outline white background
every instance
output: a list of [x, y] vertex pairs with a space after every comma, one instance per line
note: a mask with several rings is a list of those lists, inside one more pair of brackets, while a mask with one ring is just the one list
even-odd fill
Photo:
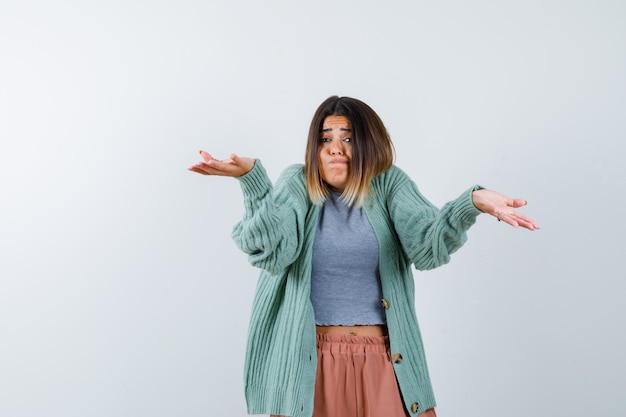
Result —
[[464, 1], [66, 1], [4, 1], [0, 7], [0, 411], [1, 417], [245, 416], [242, 371], [248, 318], [257, 274], [230, 239], [230, 230], [242, 213], [242, 196], [236, 180], [204, 177], [185, 170], [197, 160], [200, 147], [224, 158], [231, 152], [261, 158], [273, 180], [290, 163], [302, 162], [308, 126], [316, 106], [332, 94], [362, 98], [382, 116], [394, 140], [398, 162], [435, 204], [442, 205], [475, 183], [530, 201], [524, 212], [539, 221], [540, 231], [515, 230], [484, 214], [469, 232], [469, 241], [445, 268], [416, 274], [417, 302], [440, 416], [614, 416], [623, 413], [626, 368], [624, 242], [626, 103], [626, 3], [620, 0]]

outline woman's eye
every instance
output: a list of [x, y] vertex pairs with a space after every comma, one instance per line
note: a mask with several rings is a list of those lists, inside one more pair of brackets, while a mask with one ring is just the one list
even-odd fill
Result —
[[345, 137], [343, 141], [346, 142], [351, 142], [351, 138], [347, 137], [346, 139]]
[[322, 137], [321, 140], [321, 142], [330, 142], [331, 140], [330, 138]]

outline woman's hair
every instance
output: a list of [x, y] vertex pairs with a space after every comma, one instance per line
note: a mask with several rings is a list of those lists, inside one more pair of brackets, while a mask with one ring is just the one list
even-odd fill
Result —
[[379, 174], [386, 171], [392, 166], [394, 158], [394, 149], [389, 135], [382, 121], [372, 108], [360, 100], [348, 97], [331, 96], [319, 106], [314, 115], [309, 130], [305, 159], [305, 175], [309, 197], [316, 205], [324, 202], [330, 190], [328, 185], [322, 179], [319, 166], [319, 149], [321, 145], [321, 137], [324, 120], [329, 116], [345, 116], [349, 121], [351, 126], [352, 160], [347, 184], [342, 194], [342, 199], [349, 205], [362, 206], [370, 191], [371, 180]]

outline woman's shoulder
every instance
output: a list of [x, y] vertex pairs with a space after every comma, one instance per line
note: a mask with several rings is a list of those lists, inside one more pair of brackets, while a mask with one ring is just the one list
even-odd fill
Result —
[[278, 178], [278, 183], [304, 183], [304, 164], [293, 164], [286, 167], [281, 173]]
[[286, 177], [300, 176], [304, 177], [304, 164], [299, 163], [297, 164], [292, 164], [286, 167], [281, 174], [281, 177], [285, 176]]
[[304, 202], [308, 201], [308, 196], [303, 164], [293, 164], [286, 167], [279, 176], [275, 187], [276, 193], [283, 194], [285, 193], [292, 196], [297, 196], [298, 201], [302, 201]]
[[373, 185], [384, 186], [390, 186], [397, 185], [403, 183], [407, 181], [411, 181], [410, 177], [402, 169], [395, 165], [392, 165], [389, 169], [375, 177], [373, 181]]

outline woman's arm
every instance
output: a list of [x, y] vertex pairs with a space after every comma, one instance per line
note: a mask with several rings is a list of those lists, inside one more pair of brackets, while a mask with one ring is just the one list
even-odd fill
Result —
[[243, 158], [233, 154], [228, 160], [216, 161], [207, 152], [200, 152], [205, 161], [188, 168], [192, 171], [207, 175], [231, 176], [237, 178], [243, 191], [245, 209], [243, 219], [234, 226], [232, 236], [238, 247], [247, 255], [252, 265], [266, 270], [271, 273], [279, 273], [296, 259], [302, 247], [304, 221], [308, 207], [308, 198], [305, 187], [298, 174], [303, 168], [295, 166], [290, 167], [281, 175], [274, 188], [260, 161], [249, 158]]
[[403, 249], [417, 269], [433, 269], [450, 261], [450, 255], [460, 248], [467, 239], [466, 231], [474, 224], [477, 216], [483, 211], [495, 216], [515, 227], [520, 226], [533, 230], [539, 228], [535, 221], [511, 209], [525, 205], [525, 200], [516, 200], [510, 199], [494, 191], [482, 189], [478, 186], [472, 187], [457, 198], [447, 203], [440, 210], [422, 195], [413, 181], [399, 170], [399, 174], [388, 190], [387, 203], [391, 218]]

